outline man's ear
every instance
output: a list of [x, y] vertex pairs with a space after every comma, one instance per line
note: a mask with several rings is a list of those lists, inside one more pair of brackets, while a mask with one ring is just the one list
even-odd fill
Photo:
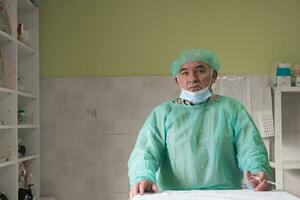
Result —
[[213, 70], [213, 78], [212, 83], [215, 83], [216, 79], [217, 79], [218, 73], [216, 70]]
[[177, 85], [179, 85], [177, 77], [174, 78], [174, 79]]

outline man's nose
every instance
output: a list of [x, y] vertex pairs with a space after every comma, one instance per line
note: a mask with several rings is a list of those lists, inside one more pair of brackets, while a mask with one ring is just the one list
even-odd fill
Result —
[[195, 82], [199, 82], [197, 75], [193, 72], [189, 73], [188, 81], [194, 83]]

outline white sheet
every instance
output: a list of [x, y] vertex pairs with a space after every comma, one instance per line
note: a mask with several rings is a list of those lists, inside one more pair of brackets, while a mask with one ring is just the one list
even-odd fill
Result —
[[166, 191], [161, 193], [151, 194], [138, 195], [133, 198], [133, 200], [300, 200], [300, 199], [288, 193], [281, 191], [256, 192], [249, 190], [191, 190], [189, 191]]

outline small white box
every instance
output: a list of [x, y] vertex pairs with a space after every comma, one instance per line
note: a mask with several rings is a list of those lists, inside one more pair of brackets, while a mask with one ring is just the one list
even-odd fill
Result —
[[277, 76], [277, 86], [291, 86], [291, 77], [289, 76]]

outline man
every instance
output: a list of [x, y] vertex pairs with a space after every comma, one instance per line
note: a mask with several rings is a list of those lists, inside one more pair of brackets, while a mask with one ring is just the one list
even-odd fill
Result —
[[128, 162], [130, 183], [130, 197], [147, 192], [156, 192], [162, 190], [213, 189], [240, 189], [243, 174], [255, 191], [268, 190], [269, 165], [266, 149], [256, 126], [244, 107], [237, 101], [231, 98], [213, 94], [211, 87], [216, 80], [220, 66], [216, 56], [213, 52], [203, 49], [191, 49], [185, 51], [175, 59], [171, 66], [171, 71], [176, 83], [181, 89], [180, 97], [166, 102], [153, 109], [140, 132], [136, 144]]

